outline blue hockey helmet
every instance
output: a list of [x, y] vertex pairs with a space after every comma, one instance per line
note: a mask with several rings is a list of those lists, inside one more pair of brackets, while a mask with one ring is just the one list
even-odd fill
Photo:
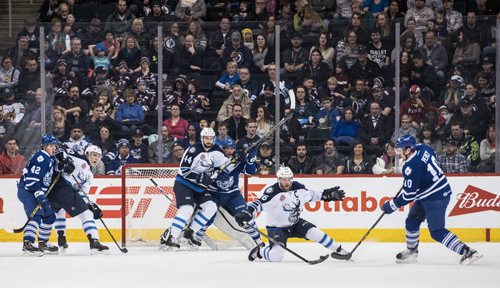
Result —
[[50, 134], [45, 134], [41, 139], [41, 145], [46, 146], [47, 146], [51, 144], [57, 145], [60, 144], [59, 140], [54, 136]]
[[397, 139], [395, 144], [395, 148], [400, 148], [404, 149], [409, 148], [414, 149], [415, 145], [416, 145], [416, 141], [415, 137], [409, 134], [404, 134]]
[[222, 148], [234, 148], [236, 147], [236, 143], [232, 139], [228, 138], [227, 140], [223, 141], [222, 146]]

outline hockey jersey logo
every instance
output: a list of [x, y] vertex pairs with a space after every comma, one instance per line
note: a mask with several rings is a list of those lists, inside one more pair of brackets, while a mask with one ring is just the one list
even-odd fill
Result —
[[293, 196], [291, 193], [289, 201], [282, 205], [284, 211], [289, 212], [289, 214], [288, 219], [290, 223], [297, 223], [299, 220], [301, 209], [301, 203], [299, 199], [295, 193], [297, 191], [294, 191]]
[[222, 180], [217, 180], [216, 183], [219, 188], [223, 190], [227, 191], [233, 186], [234, 182], [234, 176], [230, 176]]

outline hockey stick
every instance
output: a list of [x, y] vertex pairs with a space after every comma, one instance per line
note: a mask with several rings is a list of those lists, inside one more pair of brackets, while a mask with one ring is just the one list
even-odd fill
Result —
[[149, 179], [162, 194], [172, 203], [173, 203], [173, 199], [167, 194], [167, 192], [162, 189], [152, 177], [149, 178]]
[[[119, 250], [123, 253], [127, 253], [128, 251], [128, 249], [124, 247], [120, 247], [120, 246], [107, 226], [102, 218], [103, 217], [99, 218], [99, 219], [116, 245]], [[93, 203], [89, 198], [85, 192], [83, 190], [81, 185], [77, 180], [74, 175], [73, 173], [72, 175], [71, 175], [74, 180], [82, 193], [80, 193], [78, 194], [85, 198], [91, 203]]]
[[[41, 206], [42, 205], [38, 204], [37, 205], [28, 218], [28, 219], [22, 227], [16, 229], [10, 230], [4, 229], [7, 231], [13, 233], [22, 233], [28, 224], [34, 217], [39, 210], [40, 210]], [[57, 174], [54, 180], [49, 187], [45, 196], [47, 197], [59, 179], [60, 178], [60, 174], [61, 173]]]
[[288, 248], [282, 243], [272, 238], [265, 233], [261, 231], [250, 226], [246, 226], [253, 229], [261, 235], [266, 238], [271, 242], [274, 244], [279, 246], [303, 261], [311, 265], [319, 264], [329, 258], [329, 254], [320, 256], [319, 259], [315, 260], [308, 260], [292, 250]]
[[[357, 249], [360, 245], [366, 238], [370, 233], [386, 214], [385, 212], [383, 213], [382, 213], [376, 221], [371, 227], [365, 234], [357, 244], [354, 248], [348, 255], [345, 260], [351, 260], [349, 259], [353, 256], [352, 255]], [[398, 190], [397, 194], [392, 198], [397, 198], [402, 191], [403, 190], [403, 186]]]

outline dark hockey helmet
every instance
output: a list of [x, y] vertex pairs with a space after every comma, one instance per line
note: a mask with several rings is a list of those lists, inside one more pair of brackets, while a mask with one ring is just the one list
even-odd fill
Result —
[[404, 149], [409, 148], [414, 149], [415, 145], [416, 145], [416, 141], [415, 137], [409, 134], [406, 134], [401, 136], [396, 140], [395, 147], [396, 148], [400, 148]]

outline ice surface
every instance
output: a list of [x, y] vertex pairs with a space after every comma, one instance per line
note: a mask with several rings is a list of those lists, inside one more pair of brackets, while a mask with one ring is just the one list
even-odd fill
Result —
[[[422, 243], [420, 247], [419, 264], [398, 264], [394, 262], [396, 253], [405, 248], [403, 243], [363, 243], [353, 256], [353, 261], [348, 262], [331, 259], [317, 265], [308, 265], [288, 253], [282, 263], [256, 262], [249, 262], [247, 258], [248, 250], [224, 251], [199, 251], [161, 252], [155, 247], [131, 247], [128, 254], [124, 254], [117, 250], [113, 243], [107, 243], [111, 250], [110, 255], [89, 255], [88, 243], [70, 243], [66, 254], [40, 257], [21, 257], [21, 243], [0, 243], [0, 287], [86, 287], [133, 287], [138, 288], [161, 287], [197, 287], [201, 288], [214, 287], [256, 288], [265, 287], [279, 288], [284, 287], [316, 288], [337, 287], [431, 288], [436, 287], [457, 288], [466, 287], [499, 288], [500, 258], [500, 243], [470, 243], [470, 246], [484, 254], [484, 258], [469, 266], [462, 266], [458, 264], [460, 256], [450, 251], [438, 243]], [[289, 247], [308, 259], [316, 259], [321, 255], [327, 254], [328, 250], [315, 243], [290, 243]], [[355, 243], [342, 244], [349, 251], [354, 247]]]

